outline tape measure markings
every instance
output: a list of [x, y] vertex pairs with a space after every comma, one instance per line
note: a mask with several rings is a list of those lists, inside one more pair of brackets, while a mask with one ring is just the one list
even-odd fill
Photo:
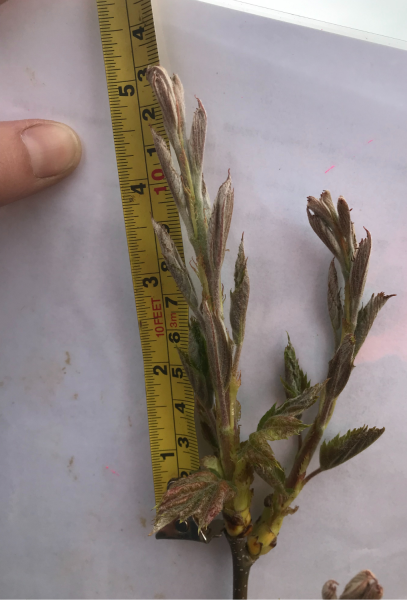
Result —
[[157, 158], [150, 130], [150, 124], [166, 138], [160, 108], [145, 77], [147, 65], [159, 62], [151, 4], [151, 0], [128, 1], [124, 0], [97, 0], [115, 147], [134, 290], [144, 362], [148, 419], [156, 501], [160, 499], [169, 478], [185, 475], [199, 467], [199, 461], [195, 430], [193, 394], [175, 348], [176, 344], [186, 350], [188, 337], [188, 308], [166, 268], [150, 222], [150, 213], [154, 214], [155, 219], [167, 225], [182, 257], [183, 251], [179, 217]]

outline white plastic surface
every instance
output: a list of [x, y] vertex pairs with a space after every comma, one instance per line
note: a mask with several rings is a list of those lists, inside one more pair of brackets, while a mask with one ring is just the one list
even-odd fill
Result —
[[317, 29], [398, 48], [407, 49], [407, 3], [403, 0], [338, 0], [199, 0], [215, 5]]
[[[306, 198], [329, 188], [335, 198], [342, 193], [351, 205], [359, 239], [365, 225], [372, 232], [374, 247], [365, 298], [374, 292], [398, 293], [382, 311], [357, 361], [357, 366], [326, 433], [327, 437], [364, 424], [387, 427], [383, 438], [361, 455], [337, 469], [316, 477], [298, 498], [299, 511], [285, 521], [275, 549], [252, 568], [251, 598], [319, 598], [322, 584], [331, 577], [343, 584], [360, 569], [369, 568], [379, 576], [387, 598], [406, 598], [407, 518], [406, 298], [407, 212], [407, 54], [403, 51], [187, 0], [154, 0], [159, 46], [163, 64], [183, 78], [190, 116], [199, 96], [210, 115], [205, 175], [212, 199], [230, 167], [235, 187], [235, 212], [225, 268], [226, 293], [231, 284], [233, 264], [240, 236], [244, 229], [252, 291], [242, 365], [242, 436], [245, 440], [272, 402], [282, 400], [283, 351], [288, 330], [302, 365], [314, 383], [324, 378], [333, 347], [325, 300], [329, 253], [311, 230], [305, 214]], [[148, 536], [154, 503], [142, 360], [122, 213], [96, 7], [94, 0], [10, 0], [0, 7], [1, 119], [40, 117], [64, 121], [76, 129], [83, 140], [84, 157], [76, 173], [58, 187], [0, 210], [0, 474], [0, 595], [5, 598], [228, 598], [231, 592], [231, 559], [224, 538], [208, 545], [157, 540]], [[277, 454], [286, 466], [293, 457], [294, 441], [275, 443]], [[266, 487], [256, 479], [255, 517], [259, 514]]]

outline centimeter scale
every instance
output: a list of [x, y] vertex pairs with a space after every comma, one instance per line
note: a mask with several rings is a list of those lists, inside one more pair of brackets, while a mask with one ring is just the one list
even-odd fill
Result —
[[184, 257], [178, 213], [160, 166], [150, 131], [151, 126], [166, 139], [161, 111], [146, 78], [147, 66], [159, 64], [151, 0], [97, 0], [100, 27], [121, 193], [144, 363], [149, 430], [155, 495], [158, 503], [166, 489], [169, 478], [185, 476], [200, 467], [195, 429], [193, 392], [180, 361], [176, 346], [188, 350], [188, 308], [165, 264], [151, 224], [151, 215], [168, 228], [181, 256]]

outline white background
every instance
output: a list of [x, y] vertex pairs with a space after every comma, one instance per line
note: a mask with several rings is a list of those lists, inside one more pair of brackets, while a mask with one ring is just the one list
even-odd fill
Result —
[[[301, 362], [314, 383], [324, 378], [333, 347], [325, 302], [329, 253], [311, 230], [305, 214], [306, 197], [330, 188], [334, 196], [344, 195], [352, 207], [359, 238], [367, 226], [375, 243], [365, 297], [374, 292], [398, 293], [381, 312], [327, 431], [327, 437], [364, 424], [387, 427], [378, 443], [347, 464], [314, 479], [298, 498], [299, 512], [285, 520], [276, 548], [252, 569], [250, 592], [253, 598], [318, 598], [323, 582], [332, 577], [343, 584], [361, 568], [370, 568], [379, 576], [387, 598], [406, 598], [406, 399], [406, 184], [407, 54], [403, 51], [187, 0], [155, 0], [158, 41], [163, 64], [180, 75], [186, 88], [189, 115], [195, 104], [194, 93], [201, 98], [210, 116], [205, 173], [212, 199], [230, 167], [235, 187], [235, 213], [225, 268], [226, 291], [231, 283], [231, 272], [240, 236], [244, 229], [252, 289], [246, 341], [242, 359], [242, 439], [246, 438], [273, 401], [282, 401], [283, 351], [288, 330]], [[207, 545], [148, 538], [154, 504], [142, 360], [121, 205], [96, 7], [94, 0], [11, 0], [0, 7], [1, 119], [40, 117], [64, 121], [79, 131], [84, 147], [83, 161], [73, 176], [58, 187], [0, 210], [0, 376], [2, 401], [0, 412], [0, 595], [14, 598], [228, 598], [231, 592], [231, 562], [224, 538]], [[276, 452], [287, 467], [293, 456], [293, 442], [276, 443]], [[259, 514], [266, 486], [256, 480], [255, 517]]]
[[343, 0], [199, 0], [212, 4], [301, 25], [373, 42], [400, 48], [407, 49], [407, 4], [404, 0]]

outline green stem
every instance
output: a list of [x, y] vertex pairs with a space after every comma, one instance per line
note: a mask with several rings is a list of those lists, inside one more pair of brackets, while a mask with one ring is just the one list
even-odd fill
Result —
[[234, 357], [233, 362], [232, 373], [232, 377], [237, 375], [238, 368], [241, 354], [242, 347], [242, 343], [236, 345]]

